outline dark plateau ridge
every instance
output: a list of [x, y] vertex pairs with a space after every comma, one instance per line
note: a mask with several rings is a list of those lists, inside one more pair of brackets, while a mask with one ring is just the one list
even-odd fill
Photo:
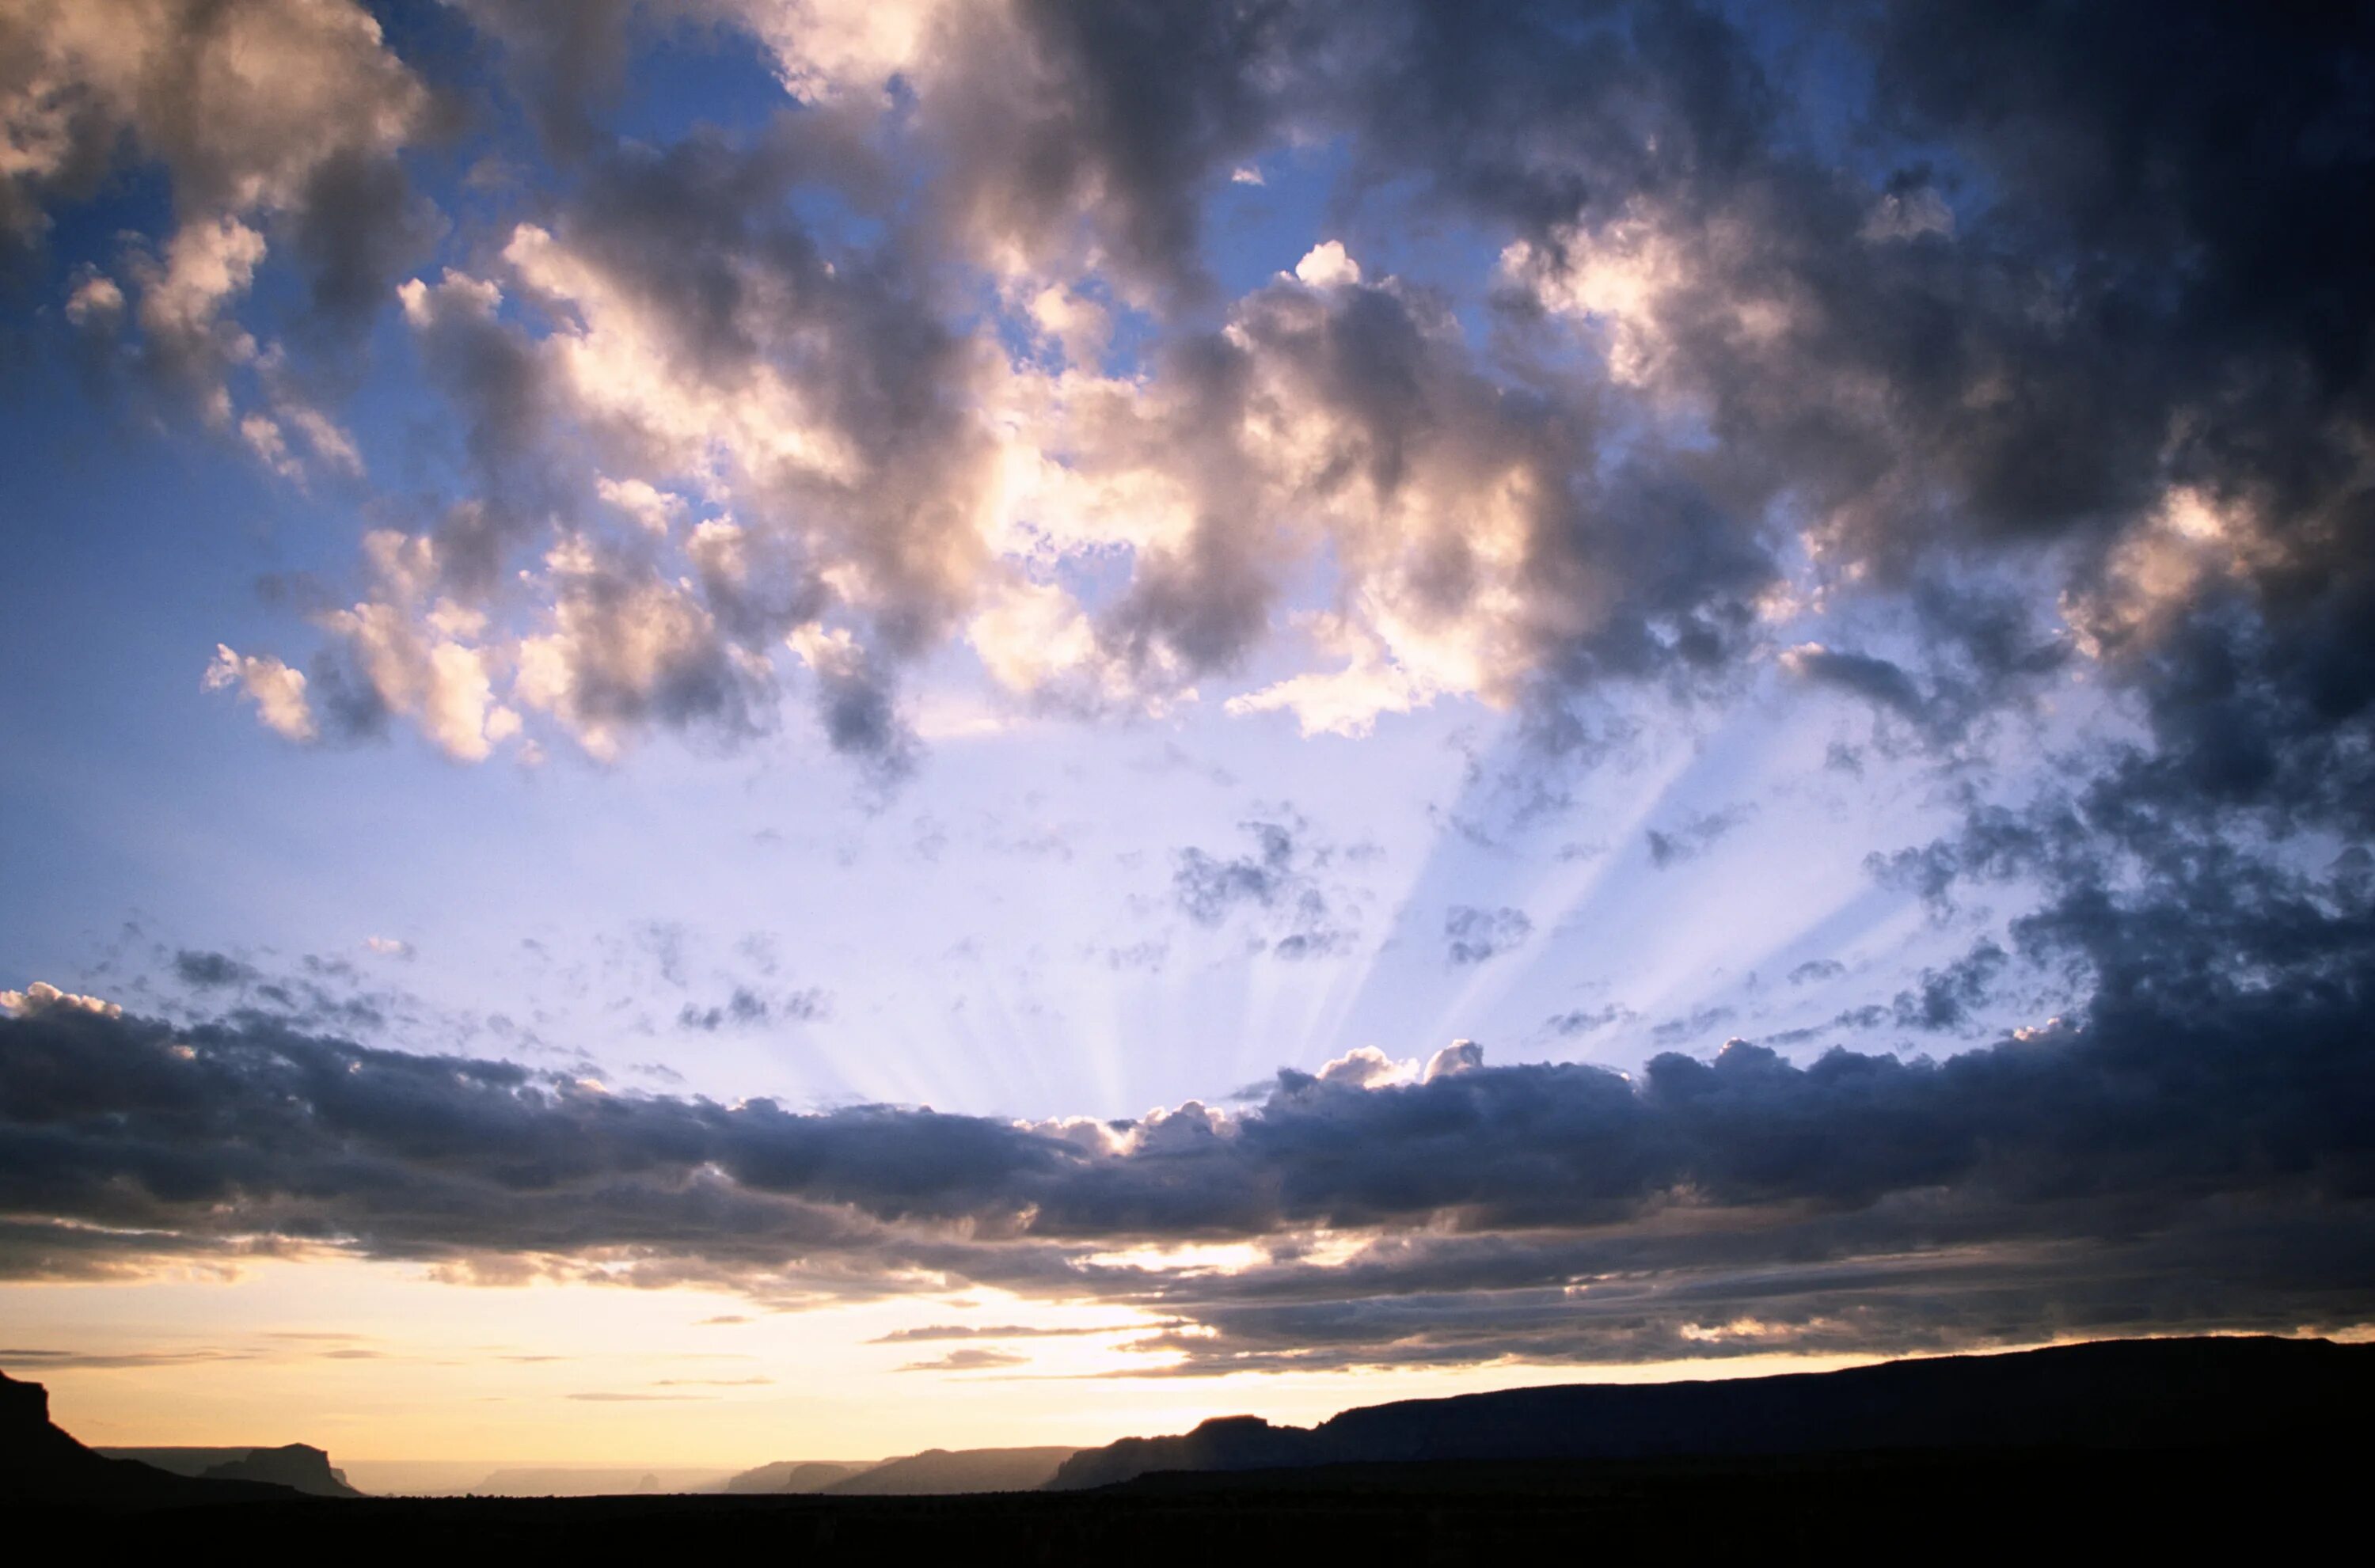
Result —
[[1352, 1464], [1778, 1456], [1909, 1450], [2064, 1447], [2089, 1450], [2328, 1441], [2357, 1432], [2375, 1390], [2375, 1347], [2308, 1340], [2239, 1338], [2097, 1342], [2009, 1354], [1898, 1362], [1835, 1372], [1710, 1381], [1536, 1387], [1353, 1409], [1307, 1431], [1242, 1416], [1209, 1421], [1186, 1435], [1125, 1439], [1067, 1460], [1052, 1484], [1057, 1490], [1095, 1488], [1161, 1471], [1230, 1472]]
[[0, 1493], [16, 1529], [65, 1530], [118, 1550], [183, 1550], [201, 1541], [295, 1550], [350, 1539], [380, 1550], [672, 1552], [766, 1547], [824, 1561], [931, 1551], [1059, 1562], [1122, 1554], [1151, 1563], [1375, 1550], [1412, 1562], [1479, 1562], [1544, 1546], [1667, 1554], [1854, 1542], [1958, 1556], [1987, 1548], [2300, 1551], [2355, 1523], [2366, 1480], [2375, 1346], [2225, 1338], [2116, 1342], [1777, 1377], [1662, 1385], [1555, 1386], [1355, 1409], [1306, 1432], [1240, 1417], [1092, 1450], [1003, 1450], [978, 1478], [935, 1474], [935, 1484], [1011, 1487], [1055, 1471], [1045, 1489], [880, 1496], [783, 1466], [783, 1482], [828, 1485], [826, 1491], [583, 1498], [334, 1499], [229, 1476], [211, 1465], [203, 1479], [92, 1452], [50, 1423], [41, 1386], [0, 1378]]

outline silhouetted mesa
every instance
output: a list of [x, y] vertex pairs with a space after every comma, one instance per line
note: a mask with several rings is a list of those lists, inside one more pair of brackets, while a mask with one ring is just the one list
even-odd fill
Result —
[[1185, 1435], [1126, 1439], [1068, 1459], [1049, 1485], [1053, 1491], [1107, 1486], [1153, 1472], [1226, 1472], [1362, 1464], [1784, 1456], [1949, 1449], [2142, 1450], [2273, 1443], [2362, 1443], [2358, 1425], [2375, 1393], [2375, 1345], [2239, 1338], [2102, 1342], [2015, 1353], [1908, 1361], [1822, 1373], [1645, 1385], [1568, 1385], [1389, 1404], [1348, 1410], [1312, 1429], [1273, 1426], [1253, 1416], [1210, 1420]]
[[331, 1467], [326, 1452], [304, 1444], [292, 1444], [277, 1447], [104, 1447], [94, 1451], [112, 1458], [131, 1459], [188, 1478], [259, 1481], [289, 1488], [307, 1495], [327, 1497], [358, 1497], [365, 1495], [349, 1484], [343, 1472]]
[[177, 1475], [135, 1460], [107, 1457], [86, 1447], [50, 1421], [47, 1390], [42, 1385], [14, 1379], [0, 1372], [0, 1503], [146, 1507], [281, 1500], [294, 1502], [299, 1494], [286, 1487], [234, 1479], [201, 1480]]

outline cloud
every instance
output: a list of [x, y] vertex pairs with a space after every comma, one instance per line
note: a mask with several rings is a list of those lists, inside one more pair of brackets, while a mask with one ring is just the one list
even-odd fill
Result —
[[574, 1401], [613, 1403], [664, 1402], [693, 1400], [714, 1397], [709, 1396], [606, 1391], [590, 1391], [567, 1394], [565, 1397]]
[[[56, 1004], [0, 1020], [0, 1200], [47, 1228], [0, 1236], [8, 1270], [35, 1277], [229, 1251], [264, 1239], [513, 1275], [516, 1267], [660, 1282], [702, 1279], [778, 1302], [885, 1291], [916, 1271], [1069, 1298], [1098, 1297], [1218, 1329], [1218, 1338], [1184, 1338], [1198, 1367], [1264, 1363], [1288, 1323], [1311, 1324], [1306, 1351], [1386, 1361], [1482, 1359], [1522, 1339], [1530, 1354], [1670, 1354], [1691, 1328], [1750, 1316], [1782, 1326], [1728, 1347], [1982, 1343], [2062, 1314], [2127, 1313], [2126, 1325], [2336, 1324], [2373, 1310], [2345, 1237], [2366, 1234], [2363, 1032], [2352, 994], [2319, 984], [2264, 987], [2205, 969], [2177, 990], [2109, 988], [2083, 1016], [1934, 1062], [1835, 1049], [1805, 1067], [1738, 1041], [1709, 1061], [1663, 1054], [1634, 1078], [1582, 1065], [1491, 1066], [1465, 1044], [1419, 1072], [1360, 1052], [1317, 1075], [1282, 1071], [1265, 1096], [1232, 1115], [1192, 1103], [1126, 1123], [1017, 1123], [875, 1106], [813, 1113], [621, 1091], [499, 1062], [365, 1048], [252, 1017], [185, 1027]], [[1136, 1260], [1133, 1246], [1232, 1243], [1249, 1250], [1229, 1267]], [[2104, 955], [2102, 928], [2075, 925], [2028, 938]]]
[[817, 988], [770, 996], [738, 985], [725, 1003], [703, 1007], [689, 1002], [680, 1008], [677, 1020], [679, 1028], [714, 1033], [724, 1028], [745, 1029], [764, 1027], [770, 1024], [813, 1021], [826, 1016], [830, 1009], [829, 997]]
[[1731, 1023], [1738, 1016], [1736, 1008], [1726, 1005], [1712, 1005], [1694, 1010], [1688, 1015], [1668, 1020], [1654, 1026], [1650, 1032], [1652, 1038], [1661, 1043], [1677, 1043], [1690, 1040]]
[[[133, 360], [188, 401], [211, 427], [238, 431], [267, 466], [301, 483], [307, 467], [287, 442], [293, 427], [325, 467], [352, 468], [352, 444], [283, 377], [279, 346], [256, 337], [234, 318], [281, 230], [311, 276], [317, 319], [337, 321], [347, 336], [381, 300], [395, 260], [426, 242], [435, 226], [433, 212], [408, 197], [395, 156], [425, 128], [431, 93], [389, 50], [373, 16], [348, 0], [254, 0], [230, 6], [188, 0], [30, 0], [0, 23], [0, 248], [37, 245], [50, 228], [50, 207], [89, 198], [120, 162], [162, 165], [177, 220], [160, 253], [136, 243], [125, 256], [134, 305], [117, 278], [87, 277], [67, 312], [77, 326], [113, 333], [128, 321], [139, 327]], [[239, 410], [241, 376], [260, 380], [265, 407]]]
[[1612, 1002], [1597, 1008], [1575, 1008], [1545, 1020], [1545, 1027], [1562, 1037], [1572, 1038], [1594, 1032], [1635, 1017], [1631, 1008]]
[[1448, 961], [1455, 965], [1476, 964], [1517, 949], [1532, 933], [1532, 921], [1522, 911], [1512, 908], [1483, 909], [1460, 904], [1446, 911], [1444, 932]]
[[1141, 1326], [1126, 1324], [1102, 1327], [1069, 1327], [1015, 1325], [930, 1325], [895, 1331], [874, 1338], [868, 1343], [888, 1344], [975, 1338], [1005, 1339], [1056, 1337], [1078, 1337], [1135, 1331]]
[[1652, 866], [1661, 870], [1700, 855], [1753, 814], [1754, 808], [1738, 806], [1716, 811], [1699, 814], [1672, 828], [1648, 831], [1645, 841]]
[[998, 1350], [978, 1348], [961, 1348], [934, 1360], [906, 1363], [896, 1369], [902, 1372], [958, 1372], [986, 1370], [1027, 1364], [1030, 1358]]
[[[0, 86], [8, 168], [0, 226], [30, 238], [124, 156], [165, 170], [173, 227], [71, 285], [65, 314], [197, 395], [208, 419], [284, 473], [361, 472], [360, 448], [312, 396], [301, 333], [275, 341], [254, 301], [270, 267], [301, 272], [308, 316], [349, 337], [398, 292], [468, 480], [431, 526], [435, 580], [325, 618], [326, 665], [251, 656], [226, 675], [284, 735], [372, 733], [392, 715], [464, 761], [489, 757], [538, 714], [607, 760], [648, 730], [691, 727], [729, 742], [768, 730], [788, 651], [809, 674], [820, 733], [881, 784], [916, 764], [903, 684], [961, 637], [1017, 702], [1087, 716], [1159, 709], [1259, 671], [1224, 707], [1340, 737], [1445, 699], [1524, 710], [1540, 736], [1574, 732], [1568, 706], [1627, 683], [1720, 696], [1765, 661], [1863, 700], [1922, 747], [1953, 750], [2076, 667], [2145, 705], [2161, 742], [2208, 767], [2247, 767], [2255, 729], [2333, 718], [2366, 586], [2352, 544], [2369, 407], [2355, 344], [2369, 168], [2357, 127], [2367, 40], [2349, 19], [2290, 24], [2184, 5], [2166, 59], [2096, 70], [2120, 24], [1949, 5], [1856, 23], [1797, 18], [1854, 63], [1818, 94], [1862, 159], [1823, 155], [1797, 53], [1718, 12], [1614, 6], [1584, 27], [1553, 6], [1459, 16], [1430, 0], [1221, 7], [730, 0], [547, 8], [482, 0], [457, 8], [544, 132], [551, 194], [454, 244], [399, 159], [444, 122], [436, 96], [359, 5], [110, 0], [12, 10]], [[785, 111], [744, 128], [625, 140], [601, 124], [636, 49], [691, 26], [735, 29], [776, 68]], [[1347, 163], [1329, 227], [1266, 283], [1219, 298], [1204, 207], [1280, 149], [1327, 145]], [[1398, 277], [1364, 256], [1359, 195], [1388, 191], [1401, 223], [1448, 223], [1500, 258], [1492, 280]], [[2214, 656], [2300, 702], [2215, 699], [2183, 672]], [[431, 625], [443, 600], [488, 620], [467, 637]], [[2249, 102], [2251, 136], [2215, 135], [2223, 106]], [[1143, 322], [1110, 366], [1117, 310]]]
[[1896, 998], [1894, 1010], [1897, 1022], [1932, 1031], [1962, 1026], [1988, 999], [1990, 986], [2009, 962], [2009, 955], [1993, 941], [1982, 937], [1967, 955], [1944, 968], [1923, 971], [1918, 990], [1903, 993]]
[[216, 660], [207, 670], [203, 683], [211, 691], [235, 688], [256, 706], [258, 717], [269, 728], [291, 741], [310, 742], [319, 735], [315, 719], [306, 693], [306, 676], [270, 656], [242, 656], [225, 645], [218, 645]]
[[1309, 843], [1308, 824], [1289, 809], [1286, 823], [1250, 819], [1239, 827], [1256, 842], [1254, 853], [1223, 859], [1194, 846], [1181, 850], [1176, 856], [1171, 892], [1178, 908], [1198, 925], [1215, 928], [1245, 913], [1256, 914], [1258, 926], [1270, 933], [1261, 942], [1273, 956], [1292, 960], [1329, 956], [1352, 943], [1356, 933], [1341, 920], [1317, 874], [1334, 857], [1332, 848]]
[[36, 1348], [12, 1347], [0, 1350], [0, 1358], [14, 1366], [60, 1370], [133, 1370], [256, 1359], [249, 1353], [220, 1350], [163, 1351], [97, 1352]]
[[249, 984], [261, 977], [253, 966], [217, 952], [183, 949], [176, 953], [173, 963], [174, 974], [185, 984], [203, 989]]
[[653, 1384], [654, 1387], [741, 1387], [771, 1385], [774, 1380], [765, 1376], [748, 1376], [740, 1378], [720, 1379], [659, 1379]]

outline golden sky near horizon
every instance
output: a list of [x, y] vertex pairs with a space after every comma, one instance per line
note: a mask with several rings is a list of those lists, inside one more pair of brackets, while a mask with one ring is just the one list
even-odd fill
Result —
[[[1129, 1314], [1101, 1304], [1049, 1305], [983, 1290], [771, 1314], [729, 1292], [550, 1282], [491, 1286], [443, 1283], [414, 1266], [321, 1259], [247, 1264], [230, 1279], [188, 1271], [124, 1282], [0, 1287], [0, 1371], [47, 1385], [57, 1423], [91, 1446], [235, 1445], [304, 1442], [326, 1448], [335, 1462], [384, 1460], [742, 1468], [781, 1458], [884, 1457], [928, 1448], [1083, 1444], [1186, 1430], [1210, 1416], [1244, 1413], [1306, 1426], [1352, 1406], [1559, 1381], [1645, 1381], [1832, 1369], [1873, 1357], [1771, 1357], [1597, 1368], [1528, 1365], [1187, 1377], [1112, 1375], [1128, 1366]], [[1043, 1328], [1117, 1327], [1111, 1334], [874, 1344], [901, 1328], [966, 1324]], [[1022, 1364], [970, 1371], [898, 1370], [970, 1345], [1022, 1356]]]

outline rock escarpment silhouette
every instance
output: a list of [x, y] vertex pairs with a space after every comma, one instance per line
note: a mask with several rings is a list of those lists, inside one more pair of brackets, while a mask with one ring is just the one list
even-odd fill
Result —
[[1068, 1446], [951, 1451], [934, 1449], [883, 1463], [819, 1489], [822, 1496], [949, 1495], [969, 1493], [1034, 1491], [1046, 1486], [1077, 1450]]
[[774, 1462], [739, 1473], [727, 1482], [723, 1490], [732, 1494], [813, 1493], [879, 1466], [882, 1461], [809, 1461], [788, 1460]]
[[1161, 1472], [1218, 1472], [1388, 1463], [1740, 1457], [1945, 1450], [2074, 1449], [2135, 1451], [2274, 1442], [2296, 1444], [2353, 1440], [2353, 1424], [2375, 1395], [2375, 1345], [2237, 1338], [2098, 1342], [2015, 1353], [1903, 1361], [1830, 1373], [1667, 1384], [1563, 1385], [1350, 1409], [1313, 1429], [1277, 1427], [1249, 1416], [1209, 1421], [1185, 1435], [1124, 1440], [1069, 1458], [1050, 1483], [1051, 1490], [1093, 1489]]
[[94, 1451], [113, 1458], [135, 1460], [182, 1476], [196, 1479], [253, 1480], [285, 1486], [307, 1495], [348, 1498], [366, 1495], [352, 1486], [344, 1472], [331, 1466], [326, 1452], [301, 1443], [278, 1446], [106, 1446]]
[[254, 1449], [243, 1457], [211, 1467], [203, 1473], [204, 1479], [261, 1481], [288, 1487], [310, 1496], [358, 1498], [363, 1494], [347, 1483], [342, 1474], [333, 1469], [324, 1450], [301, 1444], [291, 1444], [278, 1447]]
[[131, 1459], [108, 1457], [83, 1445], [50, 1421], [47, 1390], [42, 1385], [11, 1378], [0, 1372], [0, 1503], [146, 1507], [294, 1499], [298, 1494], [288, 1487], [237, 1478], [205, 1480], [182, 1476]]

